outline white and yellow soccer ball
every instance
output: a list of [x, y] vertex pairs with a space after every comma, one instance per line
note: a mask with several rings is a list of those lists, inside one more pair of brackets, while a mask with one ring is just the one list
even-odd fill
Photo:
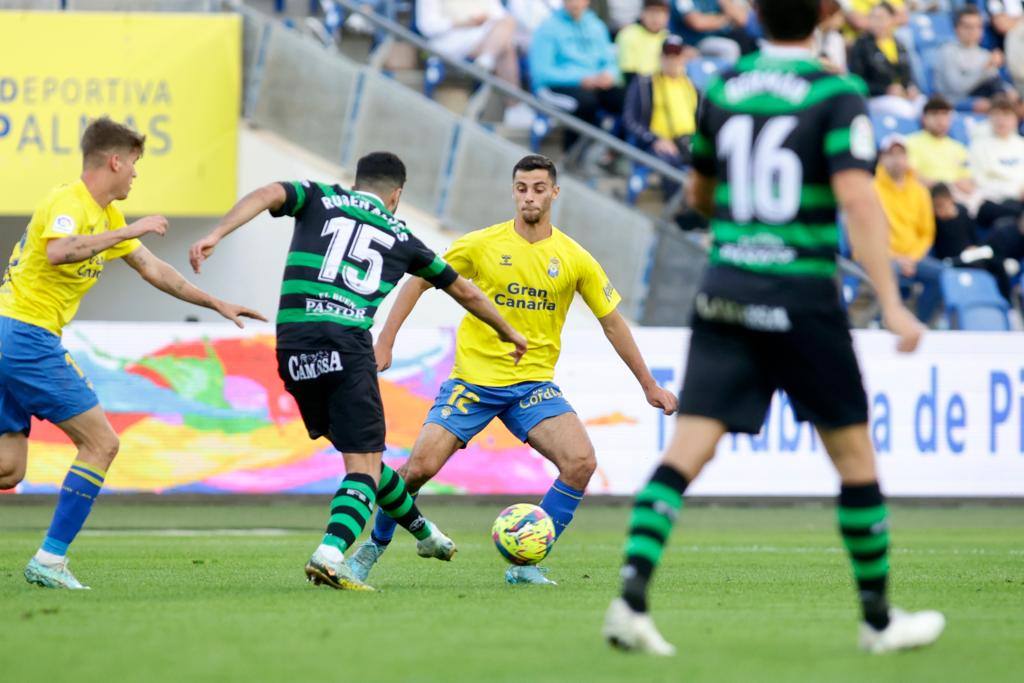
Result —
[[539, 563], [546, 557], [555, 541], [555, 529], [554, 522], [544, 510], [535, 504], [519, 503], [507, 507], [499, 514], [492, 527], [492, 536], [496, 547], [501, 555], [512, 564], [521, 565], [530, 565]]

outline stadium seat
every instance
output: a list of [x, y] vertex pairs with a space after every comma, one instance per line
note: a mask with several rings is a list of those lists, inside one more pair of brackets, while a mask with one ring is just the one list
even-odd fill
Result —
[[731, 63], [727, 60], [701, 57], [691, 60], [687, 65], [687, 74], [696, 89], [700, 92], [704, 92], [712, 78], [727, 68]]
[[994, 277], [987, 272], [975, 269], [954, 269], [950, 268], [941, 274], [941, 287], [951, 329], [978, 331], [1010, 331], [1010, 324], [1008, 316], [1009, 305], [999, 292]]
[[921, 55], [927, 48], [936, 48], [945, 43], [955, 40], [955, 32], [951, 13], [915, 13], [910, 16], [909, 24], [913, 38], [915, 50]]
[[920, 126], [917, 120], [897, 117], [889, 114], [871, 114], [871, 119], [877, 143], [880, 143], [888, 134], [895, 134], [908, 135], [919, 130]]

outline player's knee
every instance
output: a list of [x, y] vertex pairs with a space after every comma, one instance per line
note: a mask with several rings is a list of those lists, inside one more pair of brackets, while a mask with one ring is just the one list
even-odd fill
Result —
[[587, 449], [581, 452], [579, 456], [567, 463], [560, 473], [560, 478], [567, 484], [579, 489], [585, 489], [597, 467], [596, 456], [593, 447], [588, 445]]
[[25, 475], [25, 468], [17, 465], [5, 465], [0, 462], [0, 490], [9, 490], [15, 488], [23, 479]]
[[425, 463], [408, 461], [403, 467], [404, 472], [401, 473], [408, 489], [414, 491], [418, 491], [436, 474], [437, 470]]
[[111, 432], [95, 440], [95, 442], [89, 445], [87, 450], [97, 464], [101, 466], [105, 469], [111, 464], [118, 454], [120, 446], [120, 440], [116, 433]]

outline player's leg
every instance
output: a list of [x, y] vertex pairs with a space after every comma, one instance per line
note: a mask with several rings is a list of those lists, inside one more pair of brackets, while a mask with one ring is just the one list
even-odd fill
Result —
[[791, 352], [776, 355], [783, 373], [782, 385], [789, 395], [799, 419], [814, 422], [839, 475], [841, 483], [837, 509], [840, 531], [849, 555], [858, 590], [864, 621], [861, 633], [861, 646], [876, 652], [928, 644], [940, 635], [945, 621], [937, 612], [925, 612], [909, 615], [890, 609], [887, 597], [889, 538], [888, 513], [877, 477], [873, 447], [869, 436], [867, 400], [846, 320], [840, 312], [801, 315], [786, 339]]
[[887, 585], [889, 570], [889, 530], [888, 511], [877, 479], [873, 449], [866, 423], [835, 429], [819, 429], [822, 440], [840, 476], [841, 484], [837, 510], [840, 532], [851, 562], [863, 614], [859, 646], [875, 654], [923, 646], [934, 642], [942, 633], [945, 623], [943, 615], [935, 610], [910, 613], [890, 608], [887, 596]]
[[763, 337], [736, 326], [708, 322], [695, 316], [675, 433], [660, 464], [636, 497], [631, 517], [622, 576], [622, 596], [613, 601], [606, 615], [603, 634], [610, 643], [620, 648], [662, 655], [674, 654], [675, 649], [661, 637], [648, 613], [648, 587], [683, 503], [683, 495], [690, 484], [714, 456], [718, 441], [728, 431], [755, 433], [760, 430], [774, 390], [774, 380], [760, 358], [758, 349], [764, 342]]
[[[449, 379], [443, 383], [413, 447], [411, 455], [398, 471], [411, 495], [415, 496], [419, 491], [443, 466], [452, 455], [465, 445], [488, 424], [499, 411], [505, 407], [488, 389], [454, 379]], [[397, 525], [389, 515], [378, 513], [371, 541], [379, 548], [384, 548], [390, 543]]]
[[597, 464], [593, 445], [582, 422], [574, 412], [565, 413], [545, 419], [530, 430], [527, 439], [529, 444], [558, 468], [559, 476], [540, 502], [540, 506], [553, 519], [557, 539], [571, 522]]
[[[428, 422], [422, 428], [412, 449], [410, 456], [397, 472], [399, 481], [404, 482], [404, 488], [413, 499], [422, 487], [437, 474], [451, 456], [465, 445], [460, 439], [442, 426]], [[371, 534], [371, 541], [381, 548], [385, 548], [391, 541], [398, 522], [390, 510], [384, 507], [383, 502], [380, 507], [384, 514], [378, 513], [375, 520], [374, 530]]]
[[25, 476], [27, 462], [28, 444], [28, 439], [24, 432], [4, 433], [0, 434], [0, 490], [9, 490], [14, 488]]
[[119, 439], [100, 406], [96, 405], [81, 414], [58, 423], [58, 427], [68, 436], [78, 449], [77, 456], [63, 481], [52, 521], [41, 546], [25, 570], [26, 579], [41, 586], [65, 588], [85, 588], [67, 569], [67, 550], [82, 528], [102, 487], [108, 470], [119, 450]]

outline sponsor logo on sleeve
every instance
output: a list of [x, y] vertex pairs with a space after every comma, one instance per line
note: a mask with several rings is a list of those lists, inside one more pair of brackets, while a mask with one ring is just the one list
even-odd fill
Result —
[[51, 227], [52, 231], [60, 234], [69, 235], [75, 232], [76, 225], [74, 219], [68, 215], [60, 215], [55, 218]]

